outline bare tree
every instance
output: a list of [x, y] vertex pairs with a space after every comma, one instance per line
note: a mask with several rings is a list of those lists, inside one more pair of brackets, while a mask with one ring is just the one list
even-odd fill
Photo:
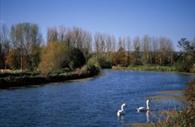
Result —
[[8, 27], [4, 24], [0, 24], [0, 68], [6, 68], [6, 62], [5, 64], [6, 57], [8, 53], [10, 48], [10, 44], [9, 31]]
[[57, 28], [48, 28], [47, 35], [47, 41], [49, 42], [53, 42], [58, 40], [58, 33]]
[[68, 42], [68, 46], [71, 47], [77, 48], [81, 50], [85, 55], [85, 56], [89, 54], [87, 53], [90, 53], [92, 49], [92, 37], [90, 33], [78, 27], [74, 27], [74, 28], [68, 30], [66, 34], [65, 33], [66, 42]]
[[114, 52], [116, 51], [116, 39], [114, 35], [111, 36], [112, 47], [111, 51]]
[[106, 39], [105, 34], [100, 33], [96, 33], [94, 37], [96, 49], [96, 51], [98, 54], [101, 53], [105, 53], [106, 51]]
[[141, 42], [139, 37], [136, 37], [133, 42], [134, 50], [134, 60], [133, 64], [140, 65], [138, 64], [142, 64], [141, 61], [141, 51], [140, 53], [141, 47]]
[[41, 40], [41, 34], [39, 32], [38, 26], [36, 24], [26, 23], [18, 23], [20, 24], [12, 25], [11, 30], [11, 38], [14, 48], [18, 50], [20, 57], [20, 68], [23, 70], [25, 68], [27, 69], [29, 67], [30, 55], [32, 51], [32, 47], [36, 45], [39, 45]]
[[131, 38], [128, 36], [126, 39], [126, 44], [127, 42], [126, 46], [127, 44], [127, 58], [128, 66], [131, 62], [131, 53], [132, 47], [131, 42]]
[[143, 62], [147, 64], [151, 63], [151, 61], [149, 60], [151, 60], [150, 56], [151, 57], [150, 53], [151, 51], [151, 38], [147, 35], [146, 34], [143, 38], [142, 46], [143, 56]]
[[160, 37], [159, 43], [160, 47], [159, 48], [160, 55], [159, 64], [162, 65], [172, 64], [173, 62], [173, 47], [172, 43], [169, 39], [162, 37], [161, 39]]
[[118, 46], [119, 44], [118, 48], [122, 48], [126, 50], [126, 38], [124, 37], [119, 37], [118, 42]]

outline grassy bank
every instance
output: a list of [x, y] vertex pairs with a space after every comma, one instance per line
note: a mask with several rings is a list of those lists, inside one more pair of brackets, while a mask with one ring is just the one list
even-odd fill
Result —
[[139, 65], [135, 66], [131, 66], [125, 67], [117, 66], [113, 66], [112, 69], [117, 70], [127, 70], [142, 71], [161, 71], [166, 72], [164, 71], [169, 72], [176, 71], [176, 68], [173, 66], [166, 66], [152, 65]]
[[80, 69], [78, 69], [74, 71], [70, 72], [65, 72], [61, 71], [59, 74], [59, 72], [48, 74], [50, 75], [43, 75], [37, 72], [12, 72], [0, 73], [0, 88], [6, 88], [23, 86], [36, 85], [38, 85], [53, 82], [60, 82], [69, 80], [80, 79], [91, 77], [96, 75], [100, 72], [99, 68], [98, 68], [94, 66], [84, 66]]
[[156, 126], [154, 127], [194, 127], [195, 125], [195, 78], [193, 81], [189, 83], [187, 89], [185, 91], [185, 98], [187, 102], [187, 104], [186, 108], [182, 111], [178, 112], [180, 111], [168, 111], [164, 112], [164, 116], [166, 116], [164, 121], [160, 121], [154, 125]]
[[[162, 120], [158, 119], [160, 120], [156, 123], [150, 122], [152, 123], [137, 123], [126, 125], [129, 127], [194, 127], [195, 125], [195, 78], [194, 80], [190, 82], [184, 92], [184, 98], [186, 103], [187, 103], [185, 108], [181, 111], [174, 110], [166, 111], [161, 112], [161, 117], [162, 115], [164, 119]], [[169, 91], [165, 91], [162, 93], [169, 94], [173, 94], [173, 91]], [[176, 95], [177, 92], [182, 92], [180, 91], [174, 91]]]

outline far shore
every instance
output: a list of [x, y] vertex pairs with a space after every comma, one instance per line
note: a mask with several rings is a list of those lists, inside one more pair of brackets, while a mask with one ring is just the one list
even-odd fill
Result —
[[[14, 71], [2, 69], [0, 72], [0, 89], [8, 88], [13, 87], [27, 86], [34, 85], [39, 85], [54, 82], [61, 82], [70, 80], [81, 79], [87, 78], [95, 76], [99, 74], [99, 71], [98, 71], [92, 72], [94, 71], [79, 72], [75, 71], [71, 72], [63, 72], [50, 74], [46, 76], [47, 75], [43, 75], [37, 72], [31, 72], [19, 71], [21, 70]], [[150, 65], [140, 65], [132, 66], [132, 65], [127, 67], [117, 66], [112, 66], [112, 68], [110, 69], [117, 70], [123, 70], [140, 71], [144, 71], [163, 72], [174, 72], [186, 74], [195, 74], [195, 73], [185, 72], [178, 72], [174, 66], [168, 66]]]
[[132, 65], [127, 67], [117, 66], [112, 66], [112, 69], [115, 70], [124, 70], [139, 71], [149, 71], [153, 72], [151, 71], [156, 72], [173, 72], [185, 74], [195, 74], [195, 72], [183, 72], [179, 71], [174, 67], [176, 66], [167, 66], [151, 65], [138, 65], [134, 66]]
[[51, 74], [46, 76], [38, 73], [26, 72], [8, 73], [0, 73], [0, 89], [2, 89], [14, 87], [28, 86], [33, 85], [38, 85], [55, 82], [61, 82], [70, 80], [81, 79], [92, 77], [98, 75], [99, 73], [98, 71], [92, 72], [93, 71], [88, 71], [83, 73], [73, 72], [68, 72], [57, 74]]
[[155, 71], [170, 72], [177, 72], [176, 68], [173, 66], [166, 66], [152, 65], [134, 65], [136, 66], [131, 65], [126, 67], [117, 66], [113, 66], [112, 69], [117, 70], [127, 70], [142, 71]]

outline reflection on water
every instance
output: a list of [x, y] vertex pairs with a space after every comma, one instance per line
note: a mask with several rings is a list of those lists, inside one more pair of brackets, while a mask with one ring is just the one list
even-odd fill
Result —
[[146, 117], [147, 121], [145, 122], [149, 123], [150, 121], [150, 113], [149, 109], [146, 113]]
[[[149, 123], [155, 121], [156, 113], [163, 110], [172, 109], [179, 107], [182, 105], [177, 101], [167, 101], [159, 100], [161, 101], [151, 100], [151, 111], [144, 113], [137, 113], [136, 109], [139, 105], [143, 105], [143, 101], [148, 97], [159, 95], [158, 91], [173, 90], [180, 90], [185, 88], [185, 83], [190, 80], [193, 76], [174, 73], [146, 72], [119, 71], [105, 70], [103, 75], [92, 79], [60, 83], [50, 84], [38, 87], [22, 88], [10, 90], [0, 90], [0, 126], [5, 127], [22, 127], [20, 126], [35, 127], [85, 127], [97, 126], [106, 127], [118, 127], [133, 123]], [[125, 115], [119, 119], [117, 118], [116, 113], [121, 104], [125, 102], [128, 106], [125, 111]]]
[[120, 116], [122, 117], [118, 117], [118, 121], [119, 121], [121, 125], [124, 125], [125, 121], [124, 120], [124, 116]]

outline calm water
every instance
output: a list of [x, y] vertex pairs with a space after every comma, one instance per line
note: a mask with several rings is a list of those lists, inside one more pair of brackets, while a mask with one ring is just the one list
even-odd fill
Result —
[[[145, 101], [148, 96], [156, 95], [159, 91], [168, 90], [179, 90], [185, 88], [185, 83], [191, 79], [193, 75], [187, 75], [175, 73], [146, 72], [118, 71], [108, 70], [104, 70], [102, 75], [92, 79], [80, 80], [63, 83], [54, 83], [36, 87], [21, 88], [5, 90], [0, 90], [0, 127], [77, 127], [75, 126], [82, 127], [111, 127], [115, 126], [120, 127], [130, 123], [137, 123], [139, 122], [144, 123], [147, 121], [145, 113], [136, 113], [136, 108], [139, 106], [145, 106]], [[181, 105], [179, 103], [172, 101], [166, 101], [158, 102], [151, 100], [151, 112], [172, 109]], [[127, 105], [126, 114], [122, 119], [117, 119], [116, 113], [120, 106], [124, 101]], [[150, 118], [151, 122], [152, 118]]]

